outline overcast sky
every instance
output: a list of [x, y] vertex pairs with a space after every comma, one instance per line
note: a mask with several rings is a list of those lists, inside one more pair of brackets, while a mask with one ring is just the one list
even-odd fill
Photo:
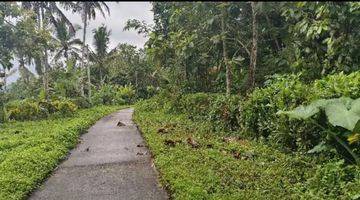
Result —
[[[99, 12], [95, 20], [91, 20], [88, 26], [87, 30], [86, 43], [92, 45], [93, 41], [93, 37], [92, 30], [97, 27], [101, 26], [101, 24], [105, 24], [111, 30], [110, 43], [110, 48], [114, 47], [119, 43], [126, 43], [137, 46], [138, 48], [142, 48], [147, 39], [141, 35], [138, 35], [136, 31], [133, 30], [129, 31], [122, 31], [128, 19], [137, 19], [141, 21], [144, 20], [146, 23], [151, 24], [153, 23], [153, 14], [151, 10], [152, 8], [150, 2], [106, 2], [110, 9], [110, 16], [103, 17]], [[69, 11], [65, 11], [66, 15], [73, 24], [78, 24], [82, 27], [81, 17], [80, 14], [74, 14]], [[15, 81], [19, 76], [18, 72], [12, 76], [7, 79], [8, 83]], [[77, 32], [77, 38], [82, 39], [82, 29]], [[18, 63], [14, 60], [14, 67], [17, 68]], [[31, 71], [35, 72], [32, 66]]]
[[[150, 2], [118, 2], [120, 3], [112, 2], [106, 2], [110, 9], [110, 16], [106, 16], [105, 19], [99, 12], [96, 19], [91, 21], [88, 27], [88, 33], [86, 40], [86, 44], [92, 44], [93, 37], [92, 30], [104, 24], [113, 31], [112, 32], [110, 39], [111, 44], [110, 45], [111, 48], [115, 47], [119, 43], [128, 43], [142, 48], [147, 39], [133, 31], [123, 31], [125, 24], [128, 19], [136, 19], [143, 20], [148, 23], [153, 23], [153, 14], [151, 10], [151, 6]], [[68, 17], [73, 23], [83, 26], [80, 14], [72, 14], [71, 11], [66, 12]], [[77, 34], [78, 38], [82, 38], [82, 30], [79, 30]]]

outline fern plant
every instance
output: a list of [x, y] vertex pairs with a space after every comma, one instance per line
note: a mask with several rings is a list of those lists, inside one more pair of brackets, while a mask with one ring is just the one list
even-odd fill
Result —
[[[310, 104], [306, 106], [302, 105], [297, 107], [293, 110], [289, 111], [278, 111], [277, 114], [284, 114], [292, 118], [305, 120], [309, 120], [316, 125], [331, 135], [341, 145], [347, 150], [354, 159], [357, 164], [360, 165], [360, 161], [359, 158], [354, 151], [350, 148], [348, 144], [339, 137], [339, 133], [336, 133], [322, 126], [316, 121], [311, 118], [313, 116], [322, 111], [326, 114], [327, 119], [329, 123], [335, 127], [341, 127], [347, 130], [347, 131], [340, 133], [342, 137], [343, 136], [347, 137], [349, 144], [360, 143], [360, 98], [354, 100], [345, 96], [340, 98], [330, 99], [321, 99], [314, 101]], [[314, 148], [319, 148], [318, 146]]]

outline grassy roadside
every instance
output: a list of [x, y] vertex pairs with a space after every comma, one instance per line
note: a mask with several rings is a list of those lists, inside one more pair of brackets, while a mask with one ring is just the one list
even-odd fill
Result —
[[[317, 174], [318, 162], [310, 157], [292, 154], [286, 154], [269, 147], [261, 142], [252, 142], [230, 136], [226, 133], [212, 132], [208, 122], [195, 122], [190, 120], [184, 115], [166, 114], [160, 110], [156, 111], [144, 109], [138, 105], [135, 110], [134, 119], [139, 126], [148, 145], [154, 156], [154, 162], [161, 175], [161, 182], [169, 191], [172, 199], [186, 200], [191, 199], [197, 200], [204, 199], [219, 199], [224, 200], [229, 199], [280, 199], [328, 199], [351, 199], [350, 194], [346, 194], [344, 188], [348, 188], [354, 183], [343, 184], [341, 171], [337, 171], [330, 167], [328, 174]], [[353, 194], [357, 194], [356, 187], [353, 187]], [[316, 182], [317, 178], [321, 181]]]
[[99, 106], [93, 108], [81, 110], [75, 113], [73, 117], [51, 119], [36, 121], [16, 122], [12, 122], [0, 125], [0, 199], [8, 200], [25, 198], [27, 194], [38, 186], [58, 164], [77, 143], [79, 135], [100, 118], [125, 106]]

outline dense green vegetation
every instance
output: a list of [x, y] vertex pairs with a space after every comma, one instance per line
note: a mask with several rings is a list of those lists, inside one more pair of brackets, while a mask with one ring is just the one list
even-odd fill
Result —
[[149, 36], [146, 51], [156, 67], [164, 69], [165, 77], [170, 83], [180, 85], [181, 89], [187, 92], [225, 92], [242, 95], [249, 92], [256, 86], [262, 86], [267, 81], [267, 75], [295, 73], [302, 72], [304, 80], [309, 81], [321, 78], [326, 75], [342, 72], [349, 73], [359, 70], [358, 48], [359, 44], [359, 11], [360, 7], [358, 2], [248, 2], [226, 3], [196, 2], [153, 3], [155, 25], [150, 26], [138, 21], [129, 21], [128, 25]]
[[[242, 136], [251, 139], [265, 139], [267, 142], [284, 150], [291, 151], [308, 151], [314, 148], [317, 144], [323, 143], [335, 147], [333, 139], [327, 137], [327, 134], [317, 126], [308, 121], [295, 120], [278, 114], [279, 111], [291, 110], [303, 104], [306, 104], [315, 100], [324, 98], [328, 99], [345, 96], [355, 99], [360, 98], [359, 87], [360, 89], [360, 73], [355, 72], [348, 75], [341, 74], [328, 76], [323, 79], [317, 80], [310, 84], [306, 84], [299, 80], [299, 77], [294, 75], [288, 76], [277, 76], [267, 82], [266, 87], [255, 89], [248, 97], [243, 99], [236, 95], [230, 97], [219, 94], [198, 93], [192, 94], [182, 94], [178, 92], [170, 92], [170, 94], [163, 92], [162, 96], [157, 96], [155, 107], [162, 107], [170, 112], [181, 113], [188, 113], [192, 119], [202, 120], [211, 122], [214, 130], [221, 131], [242, 131]], [[318, 123], [327, 128], [337, 132], [343, 132], [346, 131], [324, 121], [324, 116], [319, 114], [313, 117]], [[359, 147], [358, 143], [351, 144], [354, 151], [358, 151]], [[346, 141], [349, 135], [342, 134], [341, 139]]]
[[[87, 26], [98, 12], [105, 16], [111, 12], [105, 2], [32, 2], [12, 3], [2, 2], [0, 6], [0, 28], [1, 36], [6, 36], [1, 43], [0, 52], [0, 97], [1, 103], [0, 122], [15, 119], [37, 119], [46, 117], [67, 106], [67, 115], [79, 108], [86, 108], [97, 105], [119, 105], [130, 104], [139, 98], [147, 98], [155, 93], [156, 80], [151, 80], [152, 66], [147, 60], [144, 51], [128, 44], [119, 44], [113, 49], [109, 48], [111, 32], [106, 26], [101, 26], [92, 30], [93, 46], [85, 45], [84, 40], [87, 33]], [[84, 24], [82, 29], [84, 37], [82, 41], [74, 34], [82, 28], [77, 24], [72, 24], [71, 20], [64, 14], [63, 10], [70, 10], [83, 16]], [[20, 77], [14, 83], [6, 84], [6, 79], [18, 70]], [[35, 67], [36, 74], [31, 71], [30, 67]], [[15, 61], [19, 62], [19, 66], [14, 66]]]
[[[264, 141], [256, 141], [247, 140], [241, 135], [245, 132], [214, 131], [212, 121], [200, 120], [190, 120], [194, 113], [177, 114], [163, 108], [163, 105], [158, 106], [158, 99], [153, 99], [144, 101], [136, 105], [135, 119], [139, 126], [153, 154], [155, 164], [160, 172], [162, 184], [167, 188], [174, 199], [275, 199], [280, 196], [285, 199], [355, 199], [359, 197], [360, 177], [360, 168], [353, 166], [346, 166], [343, 160], [332, 159], [328, 160], [328, 157], [314, 157], [298, 153], [285, 153], [267, 145]], [[200, 109], [202, 104], [195, 106]]]
[[[153, 154], [163, 182], [175, 199], [273, 199], [283, 196], [288, 199], [360, 199], [360, 172], [359, 168], [360, 146], [360, 58], [360, 3], [356, 2], [153, 2], [154, 24], [149, 24], [137, 19], [128, 19], [123, 31], [134, 29], [149, 39], [141, 50], [129, 44], [119, 44], [114, 48], [110, 49], [111, 28], [103, 25], [88, 32], [87, 25], [101, 13], [105, 18], [111, 11], [106, 2], [1, 2], [0, 7], [0, 110], [1, 134], [5, 135], [1, 141], [0, 159], [4, 159], [21, 140], [19, 149], [26, 154], [13, 154], [25, 158], [14, 160], [0, 160], [0, 171], [8, 169], [0, 180], [7, 187], [1, 187], [1, 195], [11, 195], [15, 199], [20, 198], [35, 186], [56, 164], [74, 142], [79, 130], [110, 110], [101, 105], [121, 106], [136, 103], [136, 119]], [[62, 11], [67, 10], [82, 16], [82, 26], [72, 23]], [[15, 83], [6, 84], [6, 79], [18, 69], [20, 77]], [[44, 159], [44, 166], [37, 167], [30, 159]], [[7, 167], [28, 160], [30, 164], [20, 168]], [[92, 33], [93, 45], [85, 44], [85, 36]], [[48, 157], [33, 157], [33, 150], [35, 154], [41, 152], [50, 152]], [[15, 179], [18, 170], [23, 170], [22, 179]], [[76, 38], [76, 32], [82, 29], [82, 39]], [[13, 180], [25, 180], [15, 186], [11, 184]], [[68, 126], [75, 127], [69, 134], [65, 131]], [[48, 125], [54, 132], [43, 132]], [[96, 111], [97, 115], [89, 116], [85, 113]], [[35, 74], [28, 69], [35, 66]], [[32, 146], [32, 141], [41, 146]], [[27, 140], [34, 135], [35, 139]], [[53, 137], [59, 134], [63, 137]]]
[[[186, 94], [164, 91], [149, 100], [139, 102], [136, 107], [135, 119], [154, 154], [155, 162], [160, 171], [163, 183], [167, 186], [175, 199], [273, 199], [279, 196], [289, 199], [359, 199], [360, 169], [358, 163], [359, 147], [358, 129], [354, 128], [355, 122], [359, 123], [359, 83], [360, 74], [356, 72], [348, 75], [341, 74], [328, 76], [309, 84], [302, 82], [298, 76], [277, 76], [268, 81], [265, 87], [256, 89], [246, 98], [241, 99], [236, 95], [198, 93]], [[304, 120], [292, 119], [280, 114], [281, 110], [294, 110], [287, 113]], [[335, 111], [324, 108], [324, 113], [315, 108], [331, 105]], [[297, 107], [317, 100], [307, 107]], [[335, 97], [343, 97], [339, 99], [330, 99]], [[232, 180], [223, 180], [227, 177]]]
[[73, 148], [77, 143], [79, 135], [97, 120], [104, 116], [121, 108], [118, 106], [100, 106], [87, 109], [79, 110], [71, 117], [63, 117], [47, 119], [38, 121], [12, 122], [0, 125], [0, 199], [23, 199], [27, 194], [38, 186], [48, 176], [61, 160], [65, 158], [69, 150]]

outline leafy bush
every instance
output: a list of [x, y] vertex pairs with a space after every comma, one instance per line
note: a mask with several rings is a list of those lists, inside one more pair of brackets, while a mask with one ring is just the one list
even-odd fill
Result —
[[[261, 142], [250, 141], [236, 137], [229, 137], [228, 132], [212, 131], [213, 122], [201, 120], [189, 120], [186, 115], [166, 112], [162, 107], [154, 107], [154, 101], [150, 99], [136, 103], [134, 118], [141, 129], [143, 136], [154, 156], [154, 162], [161, 175], [160, 180], [169, 190], [172, 199], [275, 199], [281, 196], [284, 199], [349, 199], [359, 197], [360, 177], [360, 171], [359, 166], [347, 166], [342, 162], [331, 160], [330, 163], [320, 164], [321, 160], [295, 153], [287, 154]], [[216, 95], [222, 105], [225, 95]], [[194, 147], [189, 141], [189, 136], [199, 145]], [[204, 99], [203, 93], [197, 97], [189, 98]], [[166, 129], [166, 134], [159, 134], [159, 130]]]
[[206, 117], [210, 108], [211, 96], [205, 93], [197, 93], [193, 94], [183, 95], [178, 102], [174, 105], [172, 106], [175, 106], [174, 109], [179, 109], [180, 112], [185, 113], [189, 115], [193, 118]]
[[95, 105], [102, 105], [100, 104], [107, 105], [119, 105], [130, 104], [134, 102], [135, 100], [135, 91], [131, 85], [129, 86], [121, 86], [105, 84], [99, 90], [95, 91], [95, 92], [92, 97], [92, 103]]
[[155, 95], [156, 95], [159, 90], [159, 88], [155, 88], [154, 86], [147, 86], [146, 89], [146, 98], [149, 98]]
[[[245, 100], [241, 100], [239, 96], [236, 95], [228, 97], [222, 94], [197, 93], [193, 94], [184, 94], [170, 90], [168, 91], [164, 90], [149, 100], [144, 101], [140, 106], [142, 110], [162, 109], [167, 113], [182, 113], [195, 120], [203, 120], [210, 121], [214, 129], [218, 130], [233, 131], [239, 131], [244, 136], [250, 138], [263, 138], [273, 145], [278, 146], [285, 150], [302, 151], [308, 151], [325, 141], [329, 141], [328, 135], [325, 130], [320, 129], [315, 125], [307, 121], [303, 121], [292, 119], [282, 115], [277, 115], [278, 110], [291, 110], [300, 105], [312, 102], [314, 100], [321, 98], [329, 99], [338, 96], [346, 95], [356, 98], [359, 94], [359, 81], [360, 73], [357, 72], [347, 75], [341, 73], [337, 75], [332, 75], [310, 84], [306, 84], [301, 81], [301, 75], [277, 75], [268, 80], [264, 88], [257, 88]], [[324, 117], [319, 113], [313, 116], [314, 120], [327, 127], [330, 125], [322, 122]], [[331, 141], [333, 146], [336, 141]], [[325, 84], [328, 80], [329, 85]]]
[[316, 92], [312, 94], [312, 100], [314, 100], [324, 98], [336, 98], [344, 96], [347, 97], [356, 98], [360, 97], [360, 71], [356, 72], [354, 72], [348, 75], [343, 74], [345, 73], [341, 73], [334, 75], [330, 75], [323, 78], [324, 79], [317, 80], [314, 82], [313, 89]]
[[123, 103], [129, 104], [134, 103], [135, 99], [135, 91], [131, 85], [127, 85], [125, 86], [121, 86], [117, 88], [116, 94], [116, 98], [115, 98], [118, 103], [120, 102]]
[[229, 96], [223, 95], [215, 95], [212, 99], [210, 107], [208, 114], [208, 119], [212, 122], [213, 126], [216, 130], [225, 130], [234, 131], [239, 129], [239, 126], [238, 119], [241, 114], [240, 111], [240, 97], [236, 95]]
[[77, 110], [77, 106], [69, 100], [65, 100], [59, 101], [61, 100], [56, 100], [52, 102], [52, 104], [55, 108], [55, 111], [62, 115], [70, 115], [76, 111]]
[[0, 123], [5, 122], [7, 118], [6, 117], [6, 113], [4, 108], [1, 104], [0, 106]]
[[77, 110], [77, 105], [70, 101], [66, 99], [49, 101], [41, 100], [42, 101], [37, 101], [33, 99], [26, 99], [24, 100], [19, 100], [10, 102], [6, 104], [5, 108], [7, 115], [10, 120], [17, 120], [21, 121], [28, 120], [33, 120], [42, 119], [48, 117], [53, 114], [56, 114], [62, 116], [66, 115], [70, 115]]
[[114, 104], [114, 102], [116, 91], [115, 86], [107, 84], [105, 84], [99, 89], [95, 91], [92, 97], [92, 104], [97, 105], [101, 105], [101, 104], [105, 105], [109, 105]]
[[7, 100], [6, 96], [4, 92], [0, 90], [0, 123], [5, 122], [7, 120], [6, 115], [6, 114], [5, 110], [4, 105]]
[[79, 96], [81, 97], [73, 98], [71, 99], [74, 104], [75, 104], [80, 108], [90, 108], [91, 106], [91, 105], [87, 98], [83, 97]]
[[11, 120], [21, 120], [19, 121], [26, 120], [33, 120], [41, 118], [45, 114], [41, 110], [38, 103], [33, 100], [27, 99], [26, 100], [22, 100], [14, 101], [11, 102], [6, 105], [6, 109], [8, 117]]
[[141, 104], [138, 105], [144, 110], [151, 110], [157, 108], [161, 109], [168, 113], [182, 113], [187, 115], [189, 119], [198, 120], [204, 120], [212, 122], [213, 128], [216, 130], [238, 130], [239, 126], [238, 122], [239, 110], [239, 105], [240, 97], [236, 95], [231, 96], [227, 96], [224, 94], [211, 94], [205, 93], [183, 94], [174, 93], [167, 91], [162, 91], [157, 95], [150, 99], [145, 101]]
[[[240, 123], [245, 135], [256, 138], [263, 137], [272, 143], [280, 146], [290, 148], [294, 150], [309, 150], [322, 141], [326, 140], [326, 133], [314, 125], [309, 122], [290, 119], [285, 116], [275, 115], [280, 110], [291, 110], [300, 105], [305, 104], [320, 98], [328, 99], [333, 97], [348, 96], [354, 98], [359, 98], [360, 94], [359, 90], [360, 86], [360, 72], [355, 72], [346, 76], [342, 73], [335, 75], [331, 75], [307, 85], [300, 81], [300, 75], [296, 75], [276, 76], [271, 79], [265, 87], [256, 89], [246, 100], [242, 102], [241, 109]], [[323, 118], [319, 115], [315, 115], [313, 119], [320, 122]]]
[[159, 88], [154, 88], [156, 87], [149, 85], [151, 86], [141, 87], [137, 88], [136, 94], [136, 98], [139, 99], [147, 99], [152, 97], [156, 95], [157, 93], [158, 95]]
[[[351, 155], [350, 159], [354, 159], [354, 161], [360, 166], [360, 161], [359, 156], [356, 155], [356, 145], [352, 150], [349, 144], [355, 144], [360, 142], [359, 136], [360, 130], [360, 97], [356, 100], [346, 97], [330, 99], [320, 99], [313, 102], [309, 105], [305, 106], [302, 105], [293, 110], [289, 111], [279, 111], [278, 114], [284, 114], [292, 118], [304, 120], [308, 121], [317, 126], [329, 135], [327, 138], [335, 139], [347, 153]], [[328, 123], [331, 125], [325, 126], [320, 124], [316, 121], [311, 118], [318, 113], [323, 112], [324, 119], [319, 120], [325, 122], [327, 117]], [[326, 140], [324, 140], [313, 149], [324, 149], [325, 144]], [[343, 139], [343, 138], [347, 138], [349, 145]], [[337, 131], [332, 131], [336, 128], [340, 129]]]
[[283, 109], [292, 109], [304, 102], [306, 102], [308, 97], [311, 92], [307, 86], [301, 82], [300, 75], [285, 75], [281, 76], [274, 76], [268, 82], [266, 87], [257, 89], [249, 96], [247, 100], [243, 101], [241, 107], [241, 115], [239, 119], [244, 135], [253, 138], [265, 138], [275, 144], [276, 144], [293, 149], [302, 148], [306, 148], [318, 143], [318, 138], [314, 137], [308, 124], [299, 122], [294, 122], [294, 120], [290, 120], [286, 117], [276, 115], [277, 111]]

